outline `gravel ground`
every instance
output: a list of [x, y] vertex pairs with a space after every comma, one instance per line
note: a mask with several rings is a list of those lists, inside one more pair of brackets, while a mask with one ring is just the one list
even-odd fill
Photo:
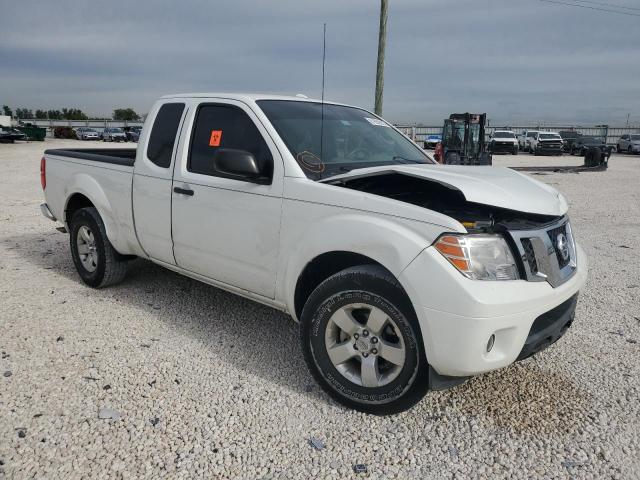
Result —
[[[640, 261], [640, 192], [640, 157], [614, 156], [606, 173], [536, 175], [565, 193], [570, 202], [573, 227], [590, 260], [590, 276], [578, 306], [576, 323], [560, 342], [532, 359], [473, 379], [453, 390], [431, 393], [411, 411], [392, 417], [376, 417], [350, 411], [334, 403], [315, 385], [304, 364], [298, 342], [298, 328], [286, 315], [199, 283], [142, 260], [135, 261], [124, 284], [101, 291], [83, 287], [72, 265], [67, 238], [40, 214], [39, 160], [43, 149], [79, 143], [47, 139], [46, 143], [0, 145], [0, 343], [0, 478], [372, 478], [640, 478]], [[495, 164], [556, 163], [581, 162], [572, 157], [546, 158], [496, 156]], [[319, 451], [308, 444], [312, 436], [326, 444]], [[366, 464], [368, 473], [353, 474], [355, 463]]]

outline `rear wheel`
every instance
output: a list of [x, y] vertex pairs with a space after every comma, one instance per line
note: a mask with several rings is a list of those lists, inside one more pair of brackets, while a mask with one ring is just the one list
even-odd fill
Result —
[[630, 146], [629, 144], [627, 151], [630, 155], [631, 154], [633, 153], [632, 148], [631, 144]]
[[304, 355], [309, 369], [322, 388], [338, 402], [361, 411], [376, 414], [394, 414], [410, 408], [424, 396], [428, 388], [428, 367], [416, 315], [408, 298], [396, 280], [383, 268], [371, 264], [346, 269], [332, 276], [319, 285], [310, 296], [301, 314], [301, 336]]
[[94, 207], [79, 209], [73, 216], [70, 223], [70, 245], [73, 261], [80, 276], [84, 283], [95, 288], [102, 288], [120, 282], [126, 274], [126, 268], [127, 262], [126, 258], [115, 250], [107, 237], [104, 224], [98, 212]]

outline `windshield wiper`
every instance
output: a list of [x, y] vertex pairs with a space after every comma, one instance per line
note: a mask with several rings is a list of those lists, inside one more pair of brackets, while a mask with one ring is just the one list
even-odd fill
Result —
[[401, 156], [394, 156], [393, 158], [392, 156], [392, 161], [394, 161], [401, 160], [406, 162], [411, 163], [425, 164], [426, 162], [420, 160], [408, 159]]

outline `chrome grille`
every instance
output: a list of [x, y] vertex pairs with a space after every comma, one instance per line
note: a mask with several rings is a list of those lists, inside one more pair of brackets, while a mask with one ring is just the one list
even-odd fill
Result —
[[532, 243], [529, 238], [523, 238], [521, 241], [524, 252], [523, 260], [527, 263], [531, 272], [536, 273], [538, 272], [537, 262], [535, 256]]
[[570, 261], [570, 257], [564, 258], [558, 248], [557, 244], [557, 240], [559, 235], [566, 235], [566, 224], [547, 231], [547, 233], [554, 248], [560, 269], [564, 268]]
[[[524, 268], [526, 281], [547, 281], [551, 286], [556, 287], [562, 284], [574, 274], [576, 267], [576, 251], [568, 218], [564, 217], [556, 224], [541, 230], [520, 230], [508, 231], [514, 240]], [[560, 249], [564, 250], [564, 256]], [[562, 234], [563, 238], [558, 237]]]

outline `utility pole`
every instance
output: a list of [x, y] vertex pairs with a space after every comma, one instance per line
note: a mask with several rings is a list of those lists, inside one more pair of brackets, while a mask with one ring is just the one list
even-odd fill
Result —
[[388, 0], [381, 0], [379, 31], [378, 53], [377, 62], [376, 80], [375, 103], [375, 114], [381, 116], [382, 113], [384, 78], [384, 63], [386, 40], [387, 20]]

